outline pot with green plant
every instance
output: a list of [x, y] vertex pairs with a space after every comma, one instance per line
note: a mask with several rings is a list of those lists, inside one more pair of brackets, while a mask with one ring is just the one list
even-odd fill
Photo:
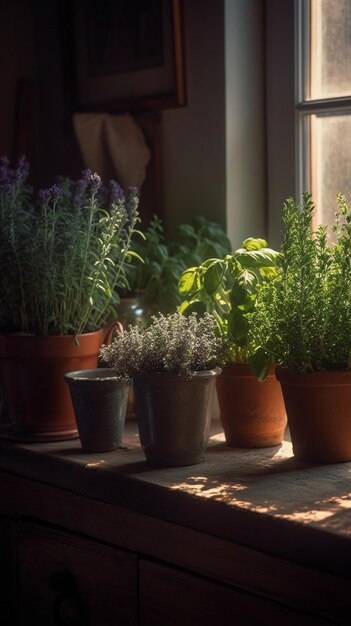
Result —
[[231, 251], [230, 241], [220, 225], [201, 216], [195, 217], [192, 224], [182, 224], [177, 227], [174, 239], [168, 241], [165, 236], [162, 220], [155, 214], [144, 232], [144, 236], [134, 240], [131, 247], [143, 260], [142, 264], [136, 261], [129, 264], [127, 269], [128, 291], [124, 293], [117, 311], [118, 320], [125, 318], [127, 323], [133, 323], [133, 318], [138, 325], [147, 325], [152, 314], [159, 312], [165, 314], [174, 312], [181, 301], [178, 289], [178, 281], [183, 271], [188, 267], [202, 262], [214, 255], [225, 255]]
[[[175, 236], [173, 240], [166, 240], [162, 221], [158, 216], [154, 215], [143, 235], [132, 242], [132, 248], [143, 260], [143, 264], [134, 259], [126, 269], [128, 284], [128, 290], [123, 291], [116, 313], [111, 318], [110, 322], [116, 317], [121, 321], [125, 328], [130, 324], [135, 324], [142, 327], [149, 324], [152, 315], [158, 312], [165, 314], [175, 311], [181, 300], [178, 290], [178, 281], [183, 271], [191, 265], [197, 264], [215, 255], [225, 255], [231, 251], [231, 244], [226, 234], [220, 225], [201, 216], [194, 217], [192, 224], [182, 224], [177, 227]], [[135, 416], [134, 386], [130, 386], [127, 414], [131, 416]]]
[[276, 274], [270, 282], [260, 286], [251, 328], [251, 337], [257, 348], [252, 357], [252, 366], [258, 378], [263, 379], [270, 364], [277, 363], [276, 373], [284, 394], [294, 454], [299, 460], [320, 463], [331, 463], [351, 460], [351, 211], [342, 194], [338, 195], [338, 209], [332, 229], [320, 225], [314, 233], [314, 206], [310, 192], [303, 195], [302, 207], [292, 198], [288, 199], [283, 208], [284, 231], [281, 252]]
[[69, 371], [97, 367], [99, 349], [103, 340], [103, 325], [116, 296], [116, 287], [126, 285], [125, 268], [129, 260], [131, 239], [138, 221], [138, 197], [135, 189], [130, 189], [126, 198], [120, 187], [112, 180], [109, 189], [104, 189], [98, 175], [86, 170], [79, 181], [63, 179], [49, 189], [41, 190], [36, 197], [27, 183], [28, 164], [23, 157], [13, 170], [5, 156], [0, 164], [0, 377], [3, 406], [3, 417], [0, 434], [5, 437], [35, 441], [67, 439], [77, 436], [77, 428], [68, 389], [64, 381], [64, 374]]
[[223, 339], [217, 335], [215, 319], [209, 313], [199, 320], [195, 314], [186, 317], [178, 313], [153, 316], [151, 324], [146, 328], [131, 326], [123, 333], [117, 333], [109, 346], [102, 346], [100, 354], [102, 362], [114, 370], [118, 378], [123, 379], [133, 378], [135, 393], [137, 418], [141, 444], [147, 460], [151, 463], [163, 466], [180, 466], [198, 463], [202, 460], [207, 446], [211, 419], [211, 408], [216, 378], [221, 372], [217, 365], [224, 347]]
[[210, 310], [215, 316], [219, 332], [226, 340], [227, 349], [221, 364], [223, 372], [217, 383], [217, 392], [221, 420], [227, 444], [239, 447], [262, 447], [278, 445], [282, 441], [286, 424], [286, 413], [280, 388], [275, 378], [274, 369], [270, 370], [264, 384], [258, 382], [251, 371], [248, 361], [253, 347], [249, 340], [250, 320], [256, 304], [257, 287], [262, 282], [268, 282], [275, 273], [279, 253], [269, 248], [267, 242], [262, 239], [249, 238], [242, 243], [242, 247], [223, 259], [210, 259], [198, 266], [189, 268], [182, 274], [179, 283], [179, 292], [185, 299], [179, 310], [186, 315], [194, 311], [200, 314]]

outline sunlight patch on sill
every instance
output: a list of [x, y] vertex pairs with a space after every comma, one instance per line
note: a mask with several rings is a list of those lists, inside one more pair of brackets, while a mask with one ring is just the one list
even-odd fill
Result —
[[237, 501], [232, 496], [233, 492], [239, 492], [245, 490], [247, 487], [241, 484], [230, 484], [220, 481], [208, 480], [208, 477], [195, 476], [197, 477], [189, 477], [186, 482], [182, 482], [171, 486], [171, 489], [185, 492], [199, 497], [210, 498], [220, 501], [228, 501], [228, 498]]
[[339, 497], [333, 497], [331, 501], [340, 507], [344, 509], [351, 509], [351, 494], [349, 494]]
[[333, 516], [334, 512], [333, 511], [317, 510], [309, 510], [307, 511], [302, 511], [293, 513], [285, 514], [279, 514], [279, 517], [283, 519], [287, 519], [298, 522], [317, 522], [322, 521]]
[[88, 463], [85, 466], [86, 469], [92, 469], [106, 464], [106, 461], [101, 459], [101, 460]]

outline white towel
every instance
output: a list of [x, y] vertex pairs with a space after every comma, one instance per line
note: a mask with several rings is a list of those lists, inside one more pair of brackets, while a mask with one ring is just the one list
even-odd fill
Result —
[[103, 180], [107, 182], [111, 179], [115, 179], [123, 188], [134, 186], [141, 188], [146, 176], [147, 165], [151, 157], [150, 151], [147, 145], [142, 131], [136, 122], [129, 114], [117, 115], [112, 115], [105, 113], [78, 113], [73, 115], [73, 125], [83, 158], [86, 166], [99, 174]]

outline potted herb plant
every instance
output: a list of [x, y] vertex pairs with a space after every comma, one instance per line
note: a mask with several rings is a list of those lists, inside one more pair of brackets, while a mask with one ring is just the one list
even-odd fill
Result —
[[117, 332], [111, 344], [101, 348], [100, 354], [102, 363], [113, 369], [121, 380], [132, 378], [134, 383], [137, 417], [141, 444], [147, 460], [152, 463], [165, 466], [178, 466], [194, 464], [202, 460], [208, 441], [211, 416], [211, 407], [215, 380], [221, 371], [217, 366], [223, 347], [223, 339], [217, 336], [215, 319], [209, 313], [199, 320], [195, 313], [187, 318], [177, 312], [172, 314], [153, 316], [151, 324], [146, 328], [131, 325], [124, 333]]
[[[143, 236], [134, 240], [131, 247], [143, 260], [142, 264], [135, 259], [127, 266], [128, 289], [124, 291], [116, 312], [110, 319], [118, 318], [126, 328], [130, 324], [135, 324], [141, 327], [149, 325], [152, 314], [159, 312], [166, 314], [175, 311], [182, 301], [178, 291], [178, 281], [183, 271], [191, 265], [197, 264], [215, 255], [225, 255], [231, 251], [231, 244], [226, 234], [220, 225], [201, 216], [194, 217], [192, 224], [179, 224], [174, 240], [166, 240], [162, 220], [155, 215], [146, 229]], [[134, 387], [131, 385], [127, 409], [127, 415], [135, 415]]]
[[[175, 239], [171, 240], [166, 239], [161, 219], [155, 215], [144, 232], [144, 236], [133, 241], [131, 248], [143, 259], [143, 263], [131, 262], [127, 268], [128, 292], [123, 294], [123, 298], [118, 308], [118, 319], [125, 318], [126, 322], [146, 325], [153, 313], [160, 312], [164, 314], [174, 312], [181, 301], [178, 289], [178, 281], [183, 271], [189, 266], [198, 264], [215, 255], [223, 256], [231, 251], [231, 243], [220, 225], [201, 216], [194, 217], [193, 224], [182, 224], [177, 227]], [[127, 314], [128, 308], [130, 312], [135, 311], [134, 315]]]
[[131, 239], [138, 221], [138, 196], [135, 189], [130, 189], [126, 197], [119, 185], [112, 180], [108, 189], [104, 188], [98, 175], [86, 170], [79, 181], [62, 179], [50, 188], [39, 191], [37, 197], [27, 183], [28, 163], [23, 157], [13, 169], [5, 156], [0, 163], [0, 374], [3, 400], [4, 422], [0, 434], [7, 437], [34, 440], [64, 439], [77, 436], [77, 429], [68, 389], [64, 381], [64, 374], [68, 371], [97, 367], [99, 349], [103, 339], [103, 325], [116, 294], [116, 287], [126, 285], [125, 268], [129, 260]]
[[276, 374], [282, 386], [288, 417], [294, 454], [299, 460], [325, 463], [351, 460], [351, 212], [342, 194], [338, 195], [338, 209], [332, 229], [320, 225], [314, 233], [313, 226], [314, 206], [310, 193], [305, 192], [301, 206], [291, 197], [284, 205], [283, 214], [285, 229], [277, 271], [272, 280], [260, 286], [251, 328], [251, 337], [257, 348], [252, 358], [252, 366], [258, 378], [263, 379], [270, 363], [277, 363]]
[[255, 308], [258, 283], [268, 281], [275, 273], [279, 253], [269, 248], [267, 242], [262, 239], [249, 238], [244, 241], [238, 250], [222, 259], [212, 258], [198, 266], [189, 268], [182, 274], [179, 283], [179, 290], [184, 299], [179, 310], [186, 315], [194, 311], [203, 314], [206, 310], [214, 313], [220, 333], [226, 340], [227, 349], [221, 364], [223, 372], [217, 383], [217, 390], [221, 421], [228, 445], [242, 447], [261, 447], [277, 445], [282, 441], [286, 424], [286, 413], [280, 388], [275, 379], [274, 370], [269, 371], [264, 385], [260, 384], [252, 374], [248, 361], [253, 347], [249, 340], [250, 319]]

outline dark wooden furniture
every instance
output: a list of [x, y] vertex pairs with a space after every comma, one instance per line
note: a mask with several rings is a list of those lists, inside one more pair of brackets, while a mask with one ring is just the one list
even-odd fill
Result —
[[254, 451], [233, 449], [226, 446], [220, 428], [215, 429], [205, 461], [199, 465], [173, 469], [153, 468], [147, 465], [139, 445], [135, 423], [128, 420], [123, 450], [104, 454], [83, 454], [78, 440], [69, 442], [33, 444], [0, 443], [0, 576], [1, 626], [13, 624], [47, 626], [56, 624], [168, 626], [275, 626], [307, 626], [351, 623], [350, 570], [351, 542], [351, 464], [320, 467], [297, 464], [292, 456], [290, 442], [280, 447]]

